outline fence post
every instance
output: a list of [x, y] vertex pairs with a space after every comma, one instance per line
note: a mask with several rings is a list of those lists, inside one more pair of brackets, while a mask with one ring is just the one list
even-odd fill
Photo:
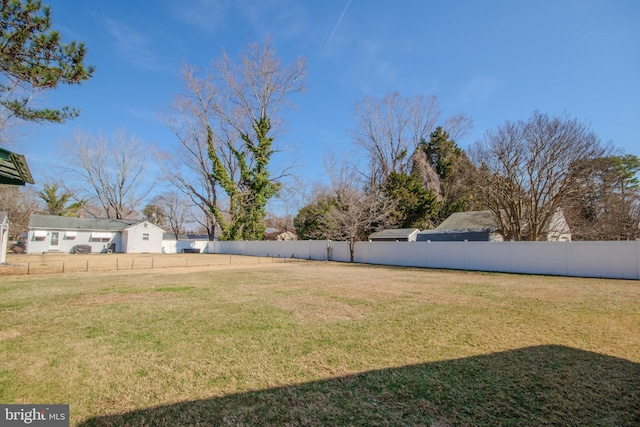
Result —
[[467, 260], [468, 254], [467, 256], [468, 244], [468, 240], [465, 239], [464, 241], [463, 256], [463, 264], [464, 270], [468, 270], [467, 265], [468, 264]]
[[640, 239], [636, 239], [636, 279], [640, 280]]
[[88, 273], [89, 269], [89, 262], [87, 259], [86, 264], [86, 270]]
[[66, 263], [62, 262], [62, 273], [64, 273], [65, 268], [65, 264]]
[[27, 275], [31, 274], [30, 273], [30, 262], [28, 262], [27, 271]]
[[567, 239], [566, 244], [566, 276], [570, 276], [571, 270], [571, 258], [572, 254], [571, 249], [571, 241]]
[[512, 273], [514, 272], [513, 263], [513, 241], [511, 238], [508, 242], [509, 248], [508, 253], [509, 251], [509, 272]]

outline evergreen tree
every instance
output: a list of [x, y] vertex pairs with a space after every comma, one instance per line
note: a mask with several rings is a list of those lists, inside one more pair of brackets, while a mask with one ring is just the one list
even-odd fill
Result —
[[16, 86], [31, 90], [50, 89], [62, 84], [78, 84], [90, 78], [94, 68], [83, 64], [86, 51], [83, 43], [72, 42], [65, 44], [61, 42], [59, 33], [51, 29], [50, 7], [41, 5], [41, 0], [2, 0], [0, 4], [0, 73], [5, 79], [0, 85], [0, 104], [14, 115], [22, 119], [37, 122], [62, 122], [77, 115], [78, 111], [66, 106], [59, 109], [35, 109], [28, 106], [29, 97], [17, 98], [9, 96]]
[[434, 216], [434, 222], [440, 223], [453, 213], [468, 210], [474, 207], [472, 191], [469, 183], [475, 171], [475, 167], [468, 158], [465, 153], [449, 135], [449, 134], [440, 127], [430, 134], [429, 141], [422, 140], [419, 148], [423, 153], [428, 164], [433, 168], [439, 179], [439, 186], [438, 191], [441, 197], [440, 209]]
[[392, 172], [387, 179], [384, 189], [385, 196], [396, 202], [394, 216], [394, 221], [401, 228], [412, 228], [427, 229], [433, 227], [433, 220], [437, 214], [441, 205], [436, 194], [432, 190], [428, 190], [423, 186], [420, 177], [415, 174], [409, 174]]
[[327, 195], [321, 195], [316, 200], [300, 209], [294, 220], [294, 225], [297, 236], [300, 240], [315, 239], [326, 239], [328, 235], [332, 235], [323, 228], [326, 223], [326, 218], [332, 208], [336, 206], [335, 200], [331, 197]]
[[[42, 191], [37, 192], [37, 195], [46, 203], [46, 210], [49, 215], [68, 216], [73, 216], [77, 215], [78, 211], [84, 208], [86, 204], [86, 200], [80, 200], [70, 203], [69, 203], [73, 198], [73, 194], [67, 191], [61, 188], [57, 182], [52, 184], [44, 184]], [[57, 193], [62, 189], [62, 193]]]

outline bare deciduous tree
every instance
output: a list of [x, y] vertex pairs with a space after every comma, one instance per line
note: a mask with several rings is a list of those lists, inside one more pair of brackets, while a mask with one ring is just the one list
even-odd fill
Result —
[[524, 240], [541, 240], [549, 231], [553, 217], [559, 209], [567, 208], [574, 203], [578, 192], [580, 175], [576, 167], [587, 161], [603, 156], [606, 150], [587, 124], [566, 116], [552, 117], [536, 111], [527, 121], [508, 122], [492, 131], [488, 131], [482, 140], [473, 147], [472, 157], [479, 169], [476, 179], [477, 187], [476, 195], [485, 206], [491, 210], [505, 239]]
[[29, 223], [31, 214], [41, 213], [42, 211], [37, 195], [33, 187], [29, 187], [25, 188], [12, 185], [0, 185], [0, 209], [7, 212], [10, 225], [10, 232], [9, 239], [16, 240], [24, 233], [28, 230]]
[[[419, 95], [406, 99], [396, 92], [390, 92], [381, 98], [366, 96], [354, 106], [353, 115], [356, 128], [348, 132], [355, 144], [365, 155], [369, 163], [363, 174], [367, 178], [370, 187], [382, 185], [391, 172], [408, 173], [411, 166], [411, 158], [421, 141], [427, 139], [441, 119], [442, 111], [439, 100], [433, 95], [426, 97]], [[471, 127], [471, 120], [466, 116], [459, 114], [445, 121], [444, 125], [452, 139], [461, 138]]]
[[[296, 63], [284, 66], [280, 62], [268, 39], [264, 44], [251, 44], [242, 54], [239, 62], [235, 62], [225, 53], [213, 63], [210, 72], [202, 79], [194, 68], [184, 67], [184, 93], [177, 98], [174, 111], [179, 119], [169, 124], [179, 138], [183, 152], [193, 160], [192, 173], [201, 177], [198, 181], [201, 189], [191, 188], [186, 190], [213, 214], [226, 239], [261, 238], [264, 229], [265, 205], [278, 191], [283, 173], [273, 173], [269, 167], [270, 160], [276, 149], [273, 145], [273, 137], [282, 123], [279, 114], [284, 107], [290, 106], [290, 95], [304, 91], [305, 62], [301, 57]], [[173, 181], [185, 188], [186, 180], [175, 175]], [[218, 196], [218, 190], [223, 190], [226, 196], [223, 202]], [[183, 159], [180, 170], [184, 172], [188, 167]]]
[[379, 191], [364, 191], [362, 183], [357, 177], [357, 173], [353, 168], [338, 164], [333, 157], [326, 162], [325, 167], [331, 177], [331, 187], [317, 188], [315, 192], [317, 198], [327, 200], [326, 209], [315, 220], [315, 229], [307, 229], [308, 235], [313, 238], [321, 238], [348, 242], [350, 251], [350, 261], [354, 261], [356, 241], [366, 240], [369, 234], [387, 227], [393, 220], [394, 204]]
[[157, 201], [158, 205], [162, 207], [165, 219], [170, 232], [172, 232], [178, 240], [180, 234], [185, 232], [185, 224], [189, 216], [190, 210], [190, 206], [187, 200], [174, 192], [168, 192], [158, 196]]
[[[183, 93], [175, 98], [171, 114], [165, 116], [165, 122], [171, 129], [177, 137], [179, 145], [172, 153], [162, 153], [158, 160], [164, 175], [177, 190], [183, 193], [200, 212], [198, 223], [205, 228], [210, 240], [214, 239], [216, 220], [213, 213], [215, 206], [219, 203], [216, 182], [212, 175], [211, 161], [209, 157], [208, 134], [207, 130], [212, 127], [211, 120], [217, 95], [217, 91], [210, 77], [203, 79], [198, 78], [193, 68], [185, 66], [182, 73]], [[225, 145], [218, 145], [222, 151]], [[228, 155], [223, 157], [228, 160]]]
[[113, 137], [107, 138], [101, 133], [96, 136], [86, 133], [76, 132], [73, 138], [64, 143], [65, 156], [68, 160], [66, 171], [75, 179], [64, 180], [68, 190], [100, 206], [104, 215], [108, 218], [126, 218], [135, 213], [139, 205], [152, 189], [153, 185], [146, 173], [148, 169], [148, 153], [136, 137], [127, 137], [124, 131], [118, 131]]

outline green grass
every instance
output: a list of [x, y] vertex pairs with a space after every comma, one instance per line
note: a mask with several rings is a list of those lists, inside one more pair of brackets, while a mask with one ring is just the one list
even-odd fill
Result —
[[433, 426], [468, 425], [615, 425], [640, 425], [640, 282], [442, 271], [318, 263], [295, 263], [201, 270], [179, 269], [0, 277], [0, 403], [70, 403], [73, 425], [418, 425]]

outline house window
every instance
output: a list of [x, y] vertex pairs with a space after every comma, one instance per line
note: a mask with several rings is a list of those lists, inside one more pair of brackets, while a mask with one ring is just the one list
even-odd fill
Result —
[[76, 239], [77, 235], [77, 232], [73, 231], [67, 231], [65, 234], [65, 239], [68, 240], [72, 240]]
[[143, 233], [142, 238], [142, 240], [149, 240], [149, 233]]
[[44, 241], [45, 240], [47, 236], [47, 232], [44, 230], [35, 230], [33, 234], [34, 240], [40, 241]]
[[91, 235], [91, 241], [94, 242], [108, 242], [110, 241], [112, 237], [111, 233], [105, 232], [92, 232]]

